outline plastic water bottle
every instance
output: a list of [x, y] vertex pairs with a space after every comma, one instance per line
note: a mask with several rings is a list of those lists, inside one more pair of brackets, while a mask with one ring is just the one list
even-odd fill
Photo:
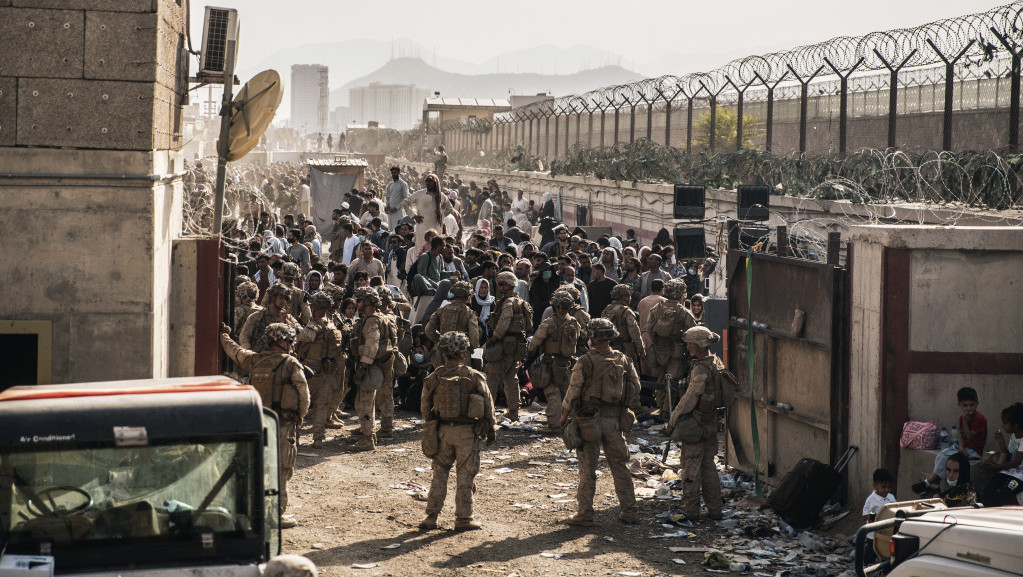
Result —
[[732, 562], [729, 566], [729, 571], [734, 572], [742, 573], [749, 570], [751, 566], [749, 563], [741, 562]]
[[940, 433], [940, 448], [945, 449], [949, 447], [949, 435], [948, 430], [944, 427], [942, 427]]

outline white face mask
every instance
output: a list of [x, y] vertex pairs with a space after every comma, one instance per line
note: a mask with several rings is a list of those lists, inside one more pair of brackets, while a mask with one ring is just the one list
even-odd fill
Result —
[[950, 488], [951, 487], [956, 487], [958, 483], [958, 479], [956, 480], [947, 479], [946, 481]]

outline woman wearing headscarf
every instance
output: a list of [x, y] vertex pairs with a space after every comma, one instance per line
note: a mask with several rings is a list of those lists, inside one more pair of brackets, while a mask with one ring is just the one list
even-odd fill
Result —
[[470, 302], [470, 307], [477, 315], [480, 326], [480, 345], [485, 344], [487, 337], [487, 320], [492, 310], [495, 299], [490, 292], [490, 285], [488, 279], [480, 278], [475, 283], [473, 297]]
[[661, 228], [652, 242], [650, 246], [658, 246], [662, 247], [672, 245], [674, 244], [670, 235], [669, 231], [665, 228]]
[[948, 487], [938, 495], [948, 507], [973, 506], [976, 502], [976, 492], [971, 481], [970, 459], [959, 451], [950, 456], [946, 464], [946, 478], [942, 484]]
[[555, 218], [555, 209], [552, 194], [549, 192], [544, 192], [540, 212], [540, 218], [546, 217]]
[[317, 270], [311, 270], [307, 275], [305, 281], [305, 290], [311, 297], [311, 295], [321, 291], [323, 287], [322, 273]]

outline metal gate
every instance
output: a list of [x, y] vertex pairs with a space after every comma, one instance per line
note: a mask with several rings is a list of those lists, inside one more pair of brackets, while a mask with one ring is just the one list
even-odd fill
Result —
[[[831, 464], [847, 446], [847, 413], [848, 395], [845, 363], [846, 271], [839, 266], [839, 234], [829, 235], [828, 262], [789, 257], [786, 228], [778, 227], [778, 249], [771, 254], [740, 249], [740, 228], [733, 221], [729, 227], [728, 276], [728, 325], [726, 363], [740, 383], [738, 400], [727, 415], [727, 464], [751, 473], [756, 469], [755, 445], [759, 444], [759, 478], [775, 486], [804, 456]], [[750, 369], [747, 337], [751, 329], [753, 334], [753, 384], [750, 392]], [[747, 266], [751, 266], [752, 290], [747, 292]], [[755, 411], [756, 441], [753, 432], [751, 403]]]

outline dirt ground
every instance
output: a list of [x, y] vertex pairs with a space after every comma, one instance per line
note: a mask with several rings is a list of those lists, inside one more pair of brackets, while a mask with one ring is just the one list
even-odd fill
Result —
[[[483, 525], [482, 531], [453, 532], [454, 468], [439, 530], [422, 533], [416, 527], [424, 515], [426, 493], [432, 476], [430, 461], [420, 451], [421, 428], [415, 423], [419, 415], [398, 410], [395, 421], [396, 439], [379, 443], [375, 453], [350, 453], [344, 433], [314, 450], [307, 430], [302, 436], [296, 472], [289, 485], [290, 503], [288, 513], [298, 525], [283, 531], [283, 552], [305, 555], [316, 563], [322, 576], [495, 575], [620, 575], [625, 576], [704, 575], [703, 550], [710, 547], [731, 549], [737, 544], [729, 530], [710, 522], [684, 527], [673, 522], [669, 515], [682, 513], [678, 490], [666, 498], [647, 498], [640, 501], [641, 524], [625, 525], [618, 521], [618, 508], [610, 476], [602, 457], [595, 502], [596, 522], [594, 528], [575, 528], [557, 522], [575, 511], [574, 497], [578, 479], [573, 452], [566, 451], [562, 439], [526, 431], [499, 430], [496, 444], [484, 448], [474, 503], [475, 521]], [[642, 437], [656, 444], [665, 439], [637, 429], [627, 435], [630, 445]], [[667, 463], [678, 467], [677, 449]], [[634, 479], [638, 489], [647, 487], [646, 480]], [[837, 575], [844, 567], [833, 563]]]

